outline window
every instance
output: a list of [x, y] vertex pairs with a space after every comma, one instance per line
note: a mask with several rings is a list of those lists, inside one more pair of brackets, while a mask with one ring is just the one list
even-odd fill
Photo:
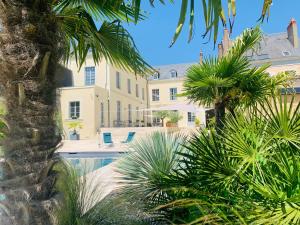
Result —
[[139, 121], [140, 114], [139, 109], [139, 107], [136, 107], [136, 121]]
[[145, 90], [146, 89], [142, 88], [142, 100], [146, 99], [145, 98]]
[[121, 121], [121, 102], [119, 101], [117, 101], [117, 120], [118, 122]]
[[176, 100], [177, 98], [177, 88], [170, 88], [170, 100]]
[[136, 96], [138, 99], [139, 95], [139, 87], [137, 83], [136, 85]]
[[159, 79], [160, 76], [158, 72], [155, 72], [153, 75], [153, 79], [155, 80]]
[[152, 101], [159, 101], [159, 89], [152, 89]]
[[131, 94], [131, 80], [129, 79], [127, 79], [127, 84], [128, 94]]
[[288, 51], [283, 51], [282, 54], [284, 56], [290, 56], [292, 54]]
[[118, 72], [116, 72], [116, 87], [119, 89], [121, 89], [120, 78], [120, 73]]
[[95, 67], [85, 67], [85, 85], [94, 85], [95, 83]]
[[171, 70], [170, 72], [171, 78], [176, 78], [177, 76], [177, 71], [175, 70]]
[[195, 120], [195, 113], [191, 112], [188, 112], [188, 122], [194, 122]]
[[[161, 119], [159, 117], [153, 116], [152, 123], [153, 121], [153, 126], [157, 126], [160, 125], [161, 121]], [[157, 111], [152, 111], [152, 115], [155, 115], [155, 112]]]
[[78, 119], [80, 116], [80, 102], [78, 101], [72, 101], [74, 102], [70, 102], [69, 107], [69, 117], [72, 119]]
[[132, 109], [131, 104], [128, 104], [128, 121], [131, 122], [132, 122]]
[[100, 126], [103, 127], [104, 127], [104, 103], [101, 103], [100, 105], [101, 117], [99, 118], [101, 118], [100, 122]]

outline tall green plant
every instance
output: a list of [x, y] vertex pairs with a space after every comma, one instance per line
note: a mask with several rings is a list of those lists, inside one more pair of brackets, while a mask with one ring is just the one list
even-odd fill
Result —
[[60, 203], [55, 214], [56, 222], [57, 225], [116, 225], [114, 224], [123, 225], [144, 225], [148, 224], [147, 219], [147, 215], [142, 213], [142, 211], [138, 209], [139, 205], [128, 203], [118, 195], [110, 195], [105, 197], [102, 191], [103, 185], [100, 180], [93, 178], [91, 174], [81, 177], [72, 166], [66, 164], [62, 164], [56, 167], [60, 174], [57, 184], [57, 189], [62, 195], [63, 199]]
[[162, 124], [162, 128], [164, 126], [164, 122], [167, 117], [169, 116], [170, 112], [168, 111], [155, 111], [154, 114], [154, 116], [160, 119]]
[[179, 163], [180, 155], [175, 153], [183, 151], [184, 137], [179, 134], [170, 134], [158, 132], [154, 132], [146, 138], [140, 139], [134, 142], [130, 147], [133, 151], [128, 154], [118, 165], [118, 171], [121, 175], [121, 184], [124, 185], [122, 192], [133, 201], [138, 199], [145, 203], [144, 207], [148, 209], [160, 202], [168, 198], [168, 196], [164, 190], [169, 187], [168, 179], [164, 179], [171, 175], [174, 169], [179, 168], [180, 164]]
[[133, 9], [121, 1], [92, 1], [58, 0], [52, 1], [44, 0], [34, 1], [0, 0], [0, 21], [1, 25], [0, 38], [0, 82], [6, 102], [7, 112], [5, 119], [8, 125], [9, 129], [3, 142], [4, 160], [4, 180], [0, 185], [1, 194], [5, 196], [4, 200], [0, 202], [0, 208], [3, 204], [10, 212], [15, 223], [25, 225], [34, 225], [39, 224], [48, 225], [52, 224], [51, 216], [58, 197], [52, 190], [55, 185], [57, 174], [52, 171], [53, 165], [59, 160], [54, 153], [61, 140], [54, 121], [56, 88], [55, 76], [57, 64], [73, 56], [80, 68], [89, 54], [98, 64], [103, 58], [117, 67], [140, 74], [146, 73], [151, 68], [142, 58], [136, 47], [132, 38], [121, 22], [134, 22]]
[[[300, 147], [299, 143], [300, 133], [300, 102], [295, 103], [294, 96], [289, 102], [287, 96], [274, 97], [248, 110], [239, 111], [235, 116], [228, 115], [224, 128], [220, 133], [202, 131], [198, 134], [193, 135], [189, 142], [184, 145], [186, 149], [179, 153], [179, 166], [173, 169], [173, 173], [163, 174], [155, 180], [164, 181], [163, 190], [157, 185], [155, 189], [170, 198], [157, 202], [149, 201], [153, 208], [165, 216], [171, 224], [283, 224], [300, 224], [300, 210], [299, 206], [300, 192], [299, 186], [300, 182]], [[144, 176], [143, 184], [154, 183], [150, 172]], [[129, 185], [132, 180], [127, 174], [127, 178]], [[152, 161], [146, 165], [151, 166]]]
[[243, 54], [256, 47], [262, 38], [261, 29], [257, 28], [245, 30], [235, 41], [229, 50], [227, 55], [219, 59], [215, 57], [207, 59], [201, 64], [192, 66], [188, 69], [186, 79], [184, 83], [184, 94], [190, 101], [209, 106], [214, 105], [216, 120], [216, 125], [218, 129], [222, 128], [225, 116], [225, 110], [227, 110], [234, 114], [237, 107], [244, 106], [248, 107], [264, 100], [269, 96], [275, 93], [277, 88], [281, 85], [284, 85], [289, 79], [289, 73], [282, 73], [277, 76], [270, 77], [266, 70], [270, 65], [264, 65], [260, 67], [254, 67], [250, 65], [250, 60]]
[[[196, 187], [198, 191], [207, 193], [214, 197], [208, 203], [216, 208], [210, 213], [218, 215], [218, 219], [222, 218], [225, 224], [230, 217], [231, 223], [238, 224], [242, 223], [249, 224], [290, 224], [296, 224], [300, 222], [300, 210], [298, 206], [300, 194], [299, 185], [300, 181], [299, 146], [298, 142], [300, 135], [300, 122], [299, 109], [300, 103], [294, 108], [292, 102], [288, 102], [286, 97], [273, 98], [265, 104], [261, 104], [259, 108], [255, 108], [250, 111], [235, 117], [230, 115], [226, 121], [223, 135], [195, 136], [188, 147], [189, 153], [185, 155], [185, 169], [179, 171], [180, 177], [178, 181], [188, 186]], [[199, 218], [205, 215], [205, 211], [199, 209]], [[191, 169], [198, 176], [190, 176]], [[198, 196], [202, 202], [204, 197]]]
[[177, 112], [170, 112], [168, 116], [169, 120], [168, 122], [173, 123], [178, 123], [181, 119], [182, 121], [183, 116], [178, 113], [180, 112], [175, 111]]

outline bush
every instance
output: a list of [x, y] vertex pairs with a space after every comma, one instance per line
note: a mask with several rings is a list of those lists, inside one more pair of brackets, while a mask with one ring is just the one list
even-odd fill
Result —
[[[288, 102], [288, 96], [274, 97], [265, 103], [251, 109], [228, 116], [224, 125], [224, 130], [220, 133], [202, 131], [195, 135], [185, 144], [179, 137], [170, 140], [173, 144], [162, 142], [152, 149], [152, 143], [156, 143], [160, 138], [151, 136], [143, 142], [143, 148], [137, 147], [127, 167], [123, 172], [127, 190], [131, 189], [132, 197], [135, 192], [136, 199], [142, 199], [151, 210], [162, 215], [167, 224], [300, 224], [300, 113], [300, 103], [294, 104], [294, 97]], [[165, 170], [159, 169], [171, 164], [163, 158], [170, 153], [175, 161], [169, 169]], [[180, 150], [171, 151], [167, 150], [175, 143], [180, 146]], [[183, 143], [184, 147], [179, 143]]]

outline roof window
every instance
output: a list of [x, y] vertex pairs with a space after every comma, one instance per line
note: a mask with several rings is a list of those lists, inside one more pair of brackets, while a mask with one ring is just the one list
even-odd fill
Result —
[[173, 70], [170, 71], [170, 74], [171, 78], [176, 78], [177, 76], [177, 71], [173, 69]]
[[284, 56], [291, 56], [291, 53], [288, 51], [283, 51], [282, 54]]
[[159, 72], [155, 72], [153, 75], [153, 79], [156, 80], [158, 80], [160, 76]]

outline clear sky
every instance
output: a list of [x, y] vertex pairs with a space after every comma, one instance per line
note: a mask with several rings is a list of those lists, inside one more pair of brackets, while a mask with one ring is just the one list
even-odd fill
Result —
[[[202, 9], [200, 5], [200, 0], [196, 2], [195, 20], [196, 28], [193, 40], [189, 43], [187, 43], [188, 34], [187, 29], [188, 23], [184, 28], [181, 35], [173, 47], [169, 48], [170, 43], [176, 27], [181, 4], [181, 0], [176, 0], [174, 4], [168, 3], [165, 5], [160, 4], [158, 0], [156, 1], [155, 8], [150, 7], [149, 0], [143, 0], [143, 9], [149, 13], [148, 18], [136, 25], [132, 25], [126, 26], [132, 35], [140, 52], [149, 63], [154, 66], [168, 64], [191, 62], [195, 62], [199, 60], [199, 52], [201, 48], [205, 56], [216, 54], [213, 44], [213, 40], [206, 44], [207, 40], [202, 39], [201, 35], [204, 33], [204, 25], [202, 15]], [[274, 0], [271, 10], [269, 21], [265, 21], [262, 28], [265, 33], [272, 33], [285, 32], [288, 24], [291, 18], [295, 18], [300, 29], [300, 0]], [[240, 34], [245, 28], [255, 26], [260, 15], [262, 6], [262, 0], [237, 0], [237, 13], [232, 38]], [[218, 38], [221, 39], [221, 33]]]

